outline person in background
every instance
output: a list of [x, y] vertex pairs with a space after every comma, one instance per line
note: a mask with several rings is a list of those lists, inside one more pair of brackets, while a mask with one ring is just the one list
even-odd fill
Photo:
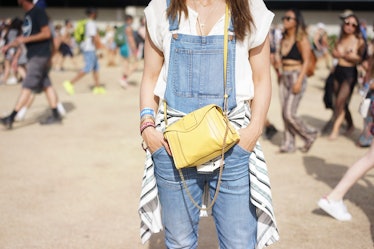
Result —
[[[200, 1], [188, 0], [171, 0], [169, 7], [166, 0], [152, 0], [145, 10], [147, 33], [145, 40], [144, 70], [140, 88], [140, 132], [144, 141], [146, 153], [145, 175], [139, 211], [142, 221], [141, 227], [143, 243], [149, 238], [151, 233], [157, 232], [164, 226], [166, 248], [198, 248], [198, 242], [200, 211], [187, 196], [180, 176], [173, 162], [173, 156], [163, 134], [166, 114], [169, 125], [192, 111], [213, 103], [223, 107], [224, 97], [224, 42], [228, 42], [227, 80], [228, 98], [228, 118], [240, 134], [240, 141], [224, 154], [225, 165], [222, 172], [223, 181], [212, 210], [218, 236], [219, 248], [262, 248], [278, 240], [278, 235], [271, 202], [271, 194], [266, 165], [261, 148], [257, 142], [262, 133], [270, 103], [271, 91], [269, 31], [274, 14], [268, 10], [262, 0], [204, 0]], [[189, 191], [200, 206], [204, 187], [211, 195], [215, 192], [218, 182], [218, 169], [202, 172], [195, 167], [182, 169]], [[225, 19], [231, 24], [225, 29]], [[225, 30], [230, 38], [224, 39]], [[225, 17], [226, 6], [230, 13]]]
[[111, 67], [112, 66], [116, 66], [116, 58], [118, 50], [118, 49], [114, 40], [115, 29], [118, 27], [115, 27], [117, 26], [107, 25], [104, 39], [107, 53], [106, 55], [107, 57], [107, 66]]
[[[374, 168], [374, 140], [373, 140], [370, 147], [368, 152], [353, 164], [348, 170], [343, 177], [332, 191], [326, 196], [321, 198], [318, 202], [318, 206], [322, 209], [327, 213], [336, 219], [342, 221], [348, 221], [352, 219], [352, 215], [348, 211], [343, 201], [345, 195], [355, 183], [367, 173], [370, 169]], [[374, 135], [374, 131], [372, 131], [373, 136]]]
[[128, 80], [131, 75], [137, 67], [137, 48], [133, 30], [132, 28], [133, 20], [133, 16], [129, 15], [125, 15], [124, 20], [125, 21], [124, 26], [125, 26], [124, 30], [126, 39], [126, 43], [120, 47], [120, 53], [121, 57], [123, 60], [123, 74], [120, 80], [120, 86], [125, 89], [129, 86]]
[[87, 74], [92, 71], [95, 87], [94, 85], [93, 92], [95, 94], [105, 94], [106, 92], [105, 88], [99, 84], [99, 62], [97, 56], [96, 51], [101, 45], [100, 36], [99, 36], [95, 20], [96, 20], [98, 12], [96, 8], [91, 7], [86, 9], [86, 14], [88, 19], [85, 25], [85, 29], [84, 40], [81, 44], [81, 50], [83, 51], [83, 55], [85, 64], [84, 68], [80, 71], [78, 73], [73, 79], [64, 81], [63, 86], [66, 92], [70, 95], [75, 95], [75, 90], [74, 85]]
[[[322, 198], [318, 202], [318, 206], [322, 209], [327, 213], [336, 219], [342, 221], [348, 221], [352, 219], [352, 215], [348, 212], [347, 208], [343, 202], [343, 199], [346, 194], [355, 183], [367, 173], [370, 169], [374, 168], [374, 140], [372, 140], [371, 145], [368, 151], [349, 168], [339, 182], [329, 194]], [[369, 60], [369, 65], [366, 77], [367, 82], [374, 82], [374, 59], [374, 54], [372, 54]], [[369, 111], [369, 115], [373, 120], [374, 116], [374, 95], [371, 101], [371, 107]], [[369, 128], [372, 135], [374, 135], [374, 125], [373, 122]], [[371, 91], [374, 91], [374, 83], [370, 84]]]
[[[279, 80], [280, 74], [280, 69], [279, 71], [280, 66], [279, 63], [280, 61], [278, 57], [279, 55], [279, 48], [281, 36], [282, 35], [277, 33], [279, 33], [279, 29], [277, 27], [273, 26], [272, 26], [269, 33], [270, 47], [270, 62], [272, 66], [272, 67], [275, 71], [277, 78], [277, 80]], [[275, 126], [275, 125], [270, 122], [269, 118], [267, 118], [265, 122], [265, 132], [264, 134], [267, 139], [271, 140], [272, 138], [278, 131]]]
[[11, 129], [15, 118], [18, 112], [29, 100], [33, 92], [40, 92], [44, 90], [46, 94], [49, 104], [52, 110], [52, 115], [45, 120], [41, 120], [41, 124], [61, 124], [62, 118], [58, 111], [57, 107], [58, 99], [56, 93], [53, 88], [49, 77], [49, 73], [52, 51], [52, 37], [48, 22], [48, 18], [44, 9], [34, 6], [33, 1], [31, 0], [18, 0], [18, 2], [25, 12], [25, 16], [23, 25], [24, 35], [18, 37], [11, 43], [2, 48], [4, 52], [11, 48], [20, 46], [21, 44], [25, 44], [27, 48], [27, 55], [28, 59], [27, 66], [27, 73], [22, 86], [21, 92], [13, 112], [8, 116], [1, 118], [1, 122], [6, 128]]
[[145, 21], [145, 17], [143, 16], [140, 20], [140, 25], [136, 33], [137, 33], [138, 41], [138, 53], [137, 57], [139, 60], [144, 58], [144, 44], [146, 32]]
[[314, 32], [313, 39], [312, 47], [315, 54], [317, 58], [318, 59], [322, 58], [324, 61], [327, 68], [330, 69], [332, 68], [332, 63], [330, 60], [329, 46], [328, 41], [328, 37], [325, 24], [321, 22], [319, 22], [316, 26], [317, 30]]
[[282, 73], [279, 80], [280, 95], [282, 110], [282, 116], [285, 128], [283, 140], [280, 149], [280, 153], [290, 153], [296, 151], [296, 136], [300, 136], [304, 141], [304, 145], [299, 149], [304, 153], [308, 152], [317, 137], [317, 133], [316, 129], [309, 127], [301, 118], [297, 116], [297, 111], [307, 86], [306, 72], [311, 54], [311, 48], [303, 17], [300, 11], [296, 9], [289, 9], [282, 18], [284, 29], [283, 36], [281, 41], [280, 54]]
[[265, 133], [264, 133], [266, 138], [269, 140], [271, 140], [273, 137], [278, 131], [274, 125], [275, 124], [272, 124], [268, 118], [267, 118], [265, 122]]
[[[362, 65], [365, 69], [365, 76], [363, 80], [363, 85], [362, 85], [360, 90], [360, 94], [362, 94], [362, 97], [371, 98], [372, 102], [374, 99], [374, 75], [369, 74], [373, 74], [373, 70], [370, 69], [370, 67], [374, 62], [372, 62], [372, 60], [374, 53], [374, 40], [371, 40], [371, 43], [368, 43], [368, 58], [364, 61], [363, 61]], [[363, 147], [368, 147], [372, 144], [371, 143], [374, 138], [374, 136], [371, 134], [370, 129], [374, 121], [373, 117], [371, 115], [367, 115], [364, 119], [364, 124], [363, 129], [358, 139], [357, 144], [358, 146]], [[373, 32], [374, 30], [374, 24], [373, 26]]]
[[329, 137], [330, 141], [336, 139], [339, 135], [341, 126], [345, 118], [347, 122], [346, 135], [353, 133], [354, 127], [353, 120], [349, 108], [350, 100], [358, 78], [357, 65], [362, 61], [365, 48], [365, 44], [361, 34], [358, 18], [350, 11], [345, 11], [340, 17], [342, 20], [340, 35], [335, 44], [332, 54], [338, 61], [334, 71], [334, 98], [333, 125]]
[[[16, 57], [16, 53], [18, 52], [22, 52], [23, 47], [20, 44], [20, 46], [7, 49], [5, 53], [4, 54], [5, 59], [4, 62], [4, 73], [2, 79], [2, 81], [9, 85], [13, 85], [18, 83], [17, 74], [18, 68], [18, 64], [13, 64], [13, 61], [15, 61], [15, 57], [17, 60], [19, 56], [18, 54], [17, 59]], [[22, 35], [22, 28], [23, 20], [17, 17], [16, 17], [11, 20], [4, 37], [5, 42], [5, 46], [13, 42], [17, 37]], [[24, 49], [23, 54], [25, 54], [26, 50], [25, 51]], [[24, 61], [23, 64], [25, 63]], [[23, 76], [24, 78], [24, 73]]]
[[73, 41], [72, 37], [73, 31], [73, 25], [71, 21], [72, 20], [66, 19], [64, 23], [64, 26], [62, 26], [59, 33], [60, 33], [60, 43], [58, 47], [56, 47], [60, 55], [57, 59], [56, 64], [56, 69], [60, 71], [64, 71], [64, 64], [66, 57], [69, 57], [71, 62], [72, 62], [73, 68], [76, 68], [77, 64], [74, 59], [73, 46]]

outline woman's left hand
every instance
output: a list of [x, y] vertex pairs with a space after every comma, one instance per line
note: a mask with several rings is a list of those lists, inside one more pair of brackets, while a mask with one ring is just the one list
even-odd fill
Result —
[[254, 129], [249, 125], [248, 127], [244, 128], [239, 130], [240, 140], [238, 143], [238, 145], [249, 152], [252, 152], [261, 133], [260, 133]]

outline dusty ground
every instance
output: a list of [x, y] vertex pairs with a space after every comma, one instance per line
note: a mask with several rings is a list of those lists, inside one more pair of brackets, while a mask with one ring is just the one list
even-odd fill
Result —
[[[68, 113], [62, 125], [43, 127], [37, 123], [48, 111], [45, 95], [38, 95], [24, 122], [16, 123], [14, 129], [10, 131], [0, 128], [0, 249], [132, 249], [141, 248], [158, 249], [163, 248], [161, 234], [155, 235], [147, 245], [141, 245], [139, 238], [139, 219], [137, 211], [143, 165], [143, 152], [140, 146], [141, 141], [138, 130], [138, 101], [140, 70], [131, 77], [135, 84], [126, 90], [119, 88], [120, 67], [106, 67], [102, 61], [101, 78], [107, 89], [107, 94], [97, 96], [92, 94], [89, 88], [92, 84], [91, 77], [87, 76], [78, 85], [74, 96], [67, 96], [62, 89], [62, 81], [75, 75], [74, 71], [52, 72], [51, 76], [55, 87]], [[281, 132], [270, 141], [261, 139], [269, 167], [273, 191], [274, 205], [282, 240], [268, 248], [279, 249], [331, 249], [366, 249], [373, 248], [374, 232], [374, 171], [370, 172], [351, 189], [345, 202], [354, 217], [352, 222], [339, 222], [324, 214], [316, 205], [317, 200], [335, 185], [349, 166], [367, 150], [354, 145], [362, 127], [362, 121], [357, 112], [359, 98], [356, 93], [352, 100], [351, 109], [355, 120], [356, 130], [351, 137], [340, 136], [336, 141], [328, 141], [326, 137], [320, 136], [309, 153], [279, 154], [277, 149], [281, 139]], [[321, 129], [332, 113], [325, 109], [322, 100], [323, 79], [326, 75], [327, 70], [319, 70], [315, 76], [309, 79], [309, 86], [298, 113], [312, 125]], [[0, 85], [0, 114], [5, 114], [12, 109], [21, 87]], [[204, 218], [201, 225], [200, 248], [217, 248], [213, 223], [210, 218]], [[277, 87], [275, 83], [269, 117], [278, 129], [282, 130]]]

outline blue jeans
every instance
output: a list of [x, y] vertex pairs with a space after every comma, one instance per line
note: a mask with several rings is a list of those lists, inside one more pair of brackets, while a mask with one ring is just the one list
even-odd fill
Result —
[[[212, 212], [215, 222], [219, 240], [220, 249], [234, 248], [235, 249], [254, 249], [256, 244], [257, 224], [257, 219], [254, 205], [250, 201], [249, 159], [250, 153], [236, 145], [225, 154], [225, 164], [222, 176], [222, 181], [220, 191], [216, 202], [213, 207]], [[171, 249], [184, 248], [188, 249], [197, 248], [198, 237], [199, 209], [195, 207], [187, 195], [172, 159], [163, 147], [155, 152], [152, 156], [155, 167], [155, 172], [162, 212], [162, 219], [165, 230], [165, 239], [166, 247]], [[201, 205], [201, 201], [205, 184], [208, 184], [211, 198], [215, 192], [218, 176], [218, 170], [210, 174], [198, 174], [195, 167], [183, 169], [183, 174], [190, 192], [195, 200]]]

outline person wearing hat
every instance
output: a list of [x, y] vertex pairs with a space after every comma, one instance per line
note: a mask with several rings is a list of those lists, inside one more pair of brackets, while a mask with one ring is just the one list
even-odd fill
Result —
[[330, 141], [338, 137], [342, 123], [346, 118], [347, 126], [346, 135], [350, 134], [354, 130], [354, 126], [351, 114], [348, 107], [358, 77], [357, 66], [362, 60], [365, 48], [365, 44], [362, 37], [357, 16], [350, 10], [346, 10], [339, 16], [342, 20], [340, 35], [336, 42], [332, 53], [333, 57], [337, 59], [338, 62], [334, 72], [334, 92], [335, 100], [334, 104], [333, 123], [332, 131], [329, 136]]
[[348, 9], [347, 9], [343, 11], [339, 16], [340, 19], [344, 21], [345, 19], [351, 16], [354, 16], [354, 12], [352, 10]]

